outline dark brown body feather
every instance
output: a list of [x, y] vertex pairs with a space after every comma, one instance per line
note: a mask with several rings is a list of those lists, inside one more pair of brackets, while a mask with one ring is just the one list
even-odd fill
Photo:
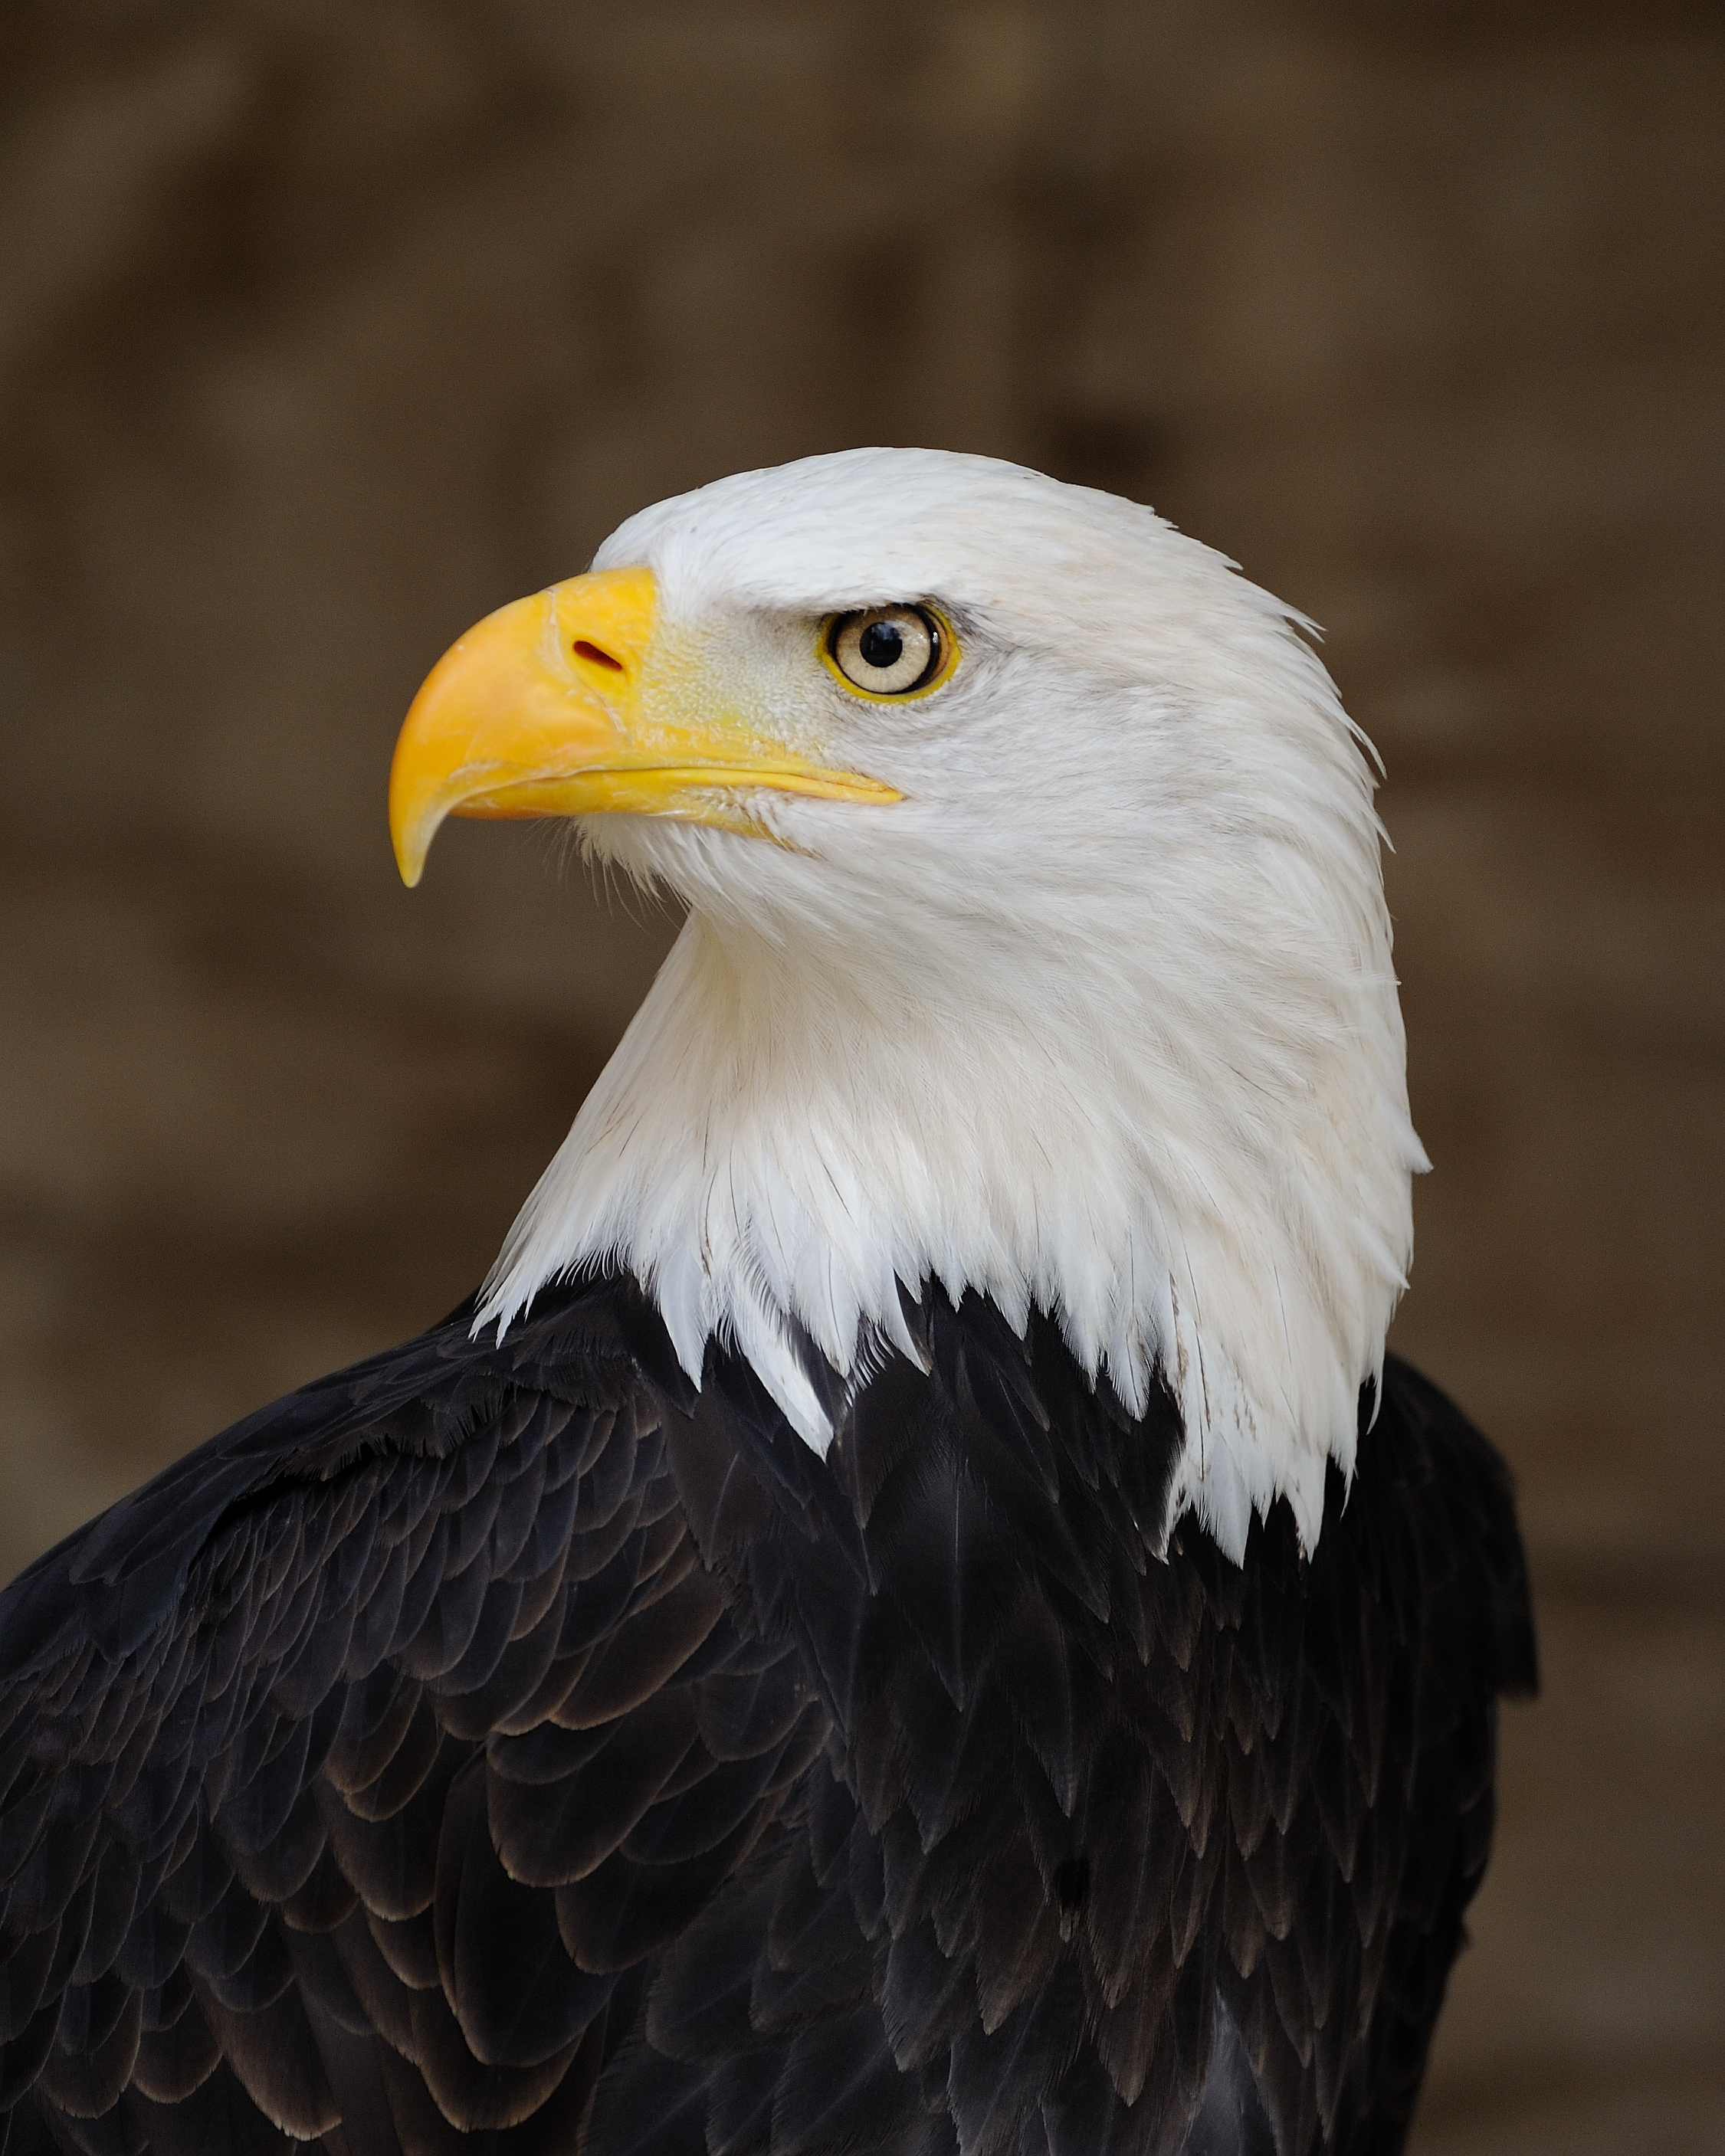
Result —
[[470, 1341], [466, 1317], [254, 1416], [59, 1546], [0, 1599], [0, 2085], [7, 2154], [223, 2156], [320, 2139], [333, 2156], [572, 2155], [1147, 2156], [1399, 2148], [1491, 1830], [1497, 1696], [1532, 1686], [1532, 1626], [1507, 1481], [1495, 1455], [1439, 1394], [1394, 1361], [1348, 1500], [1337, 1477], [1310, 1564], [1280, 1506], [1235, 1568], [1189, 1522], [1157, 1554], [1179, 1423], [1164, 1395], [1138, 1423], [1089, 1388], [1045, 1320], [1019, 1340], [986, 1303], [929, 1296], [914, 1318], [930, 1369], [895, 1358], [850, 1407], [824, 1463], [795, 1439], [742, 1364], [714, 1354], [697, 1394], [634, 1288], [610, 1280], [547, 1293], [501, 1346]]

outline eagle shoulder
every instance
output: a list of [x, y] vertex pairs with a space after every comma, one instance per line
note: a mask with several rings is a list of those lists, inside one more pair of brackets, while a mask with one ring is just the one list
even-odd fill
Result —
[[791, 1650], [747, 1634], [725, 1581], [700, 1561], [666, 1459], [665, 1399], [629, 1352], [618, 1295], [598, 1286], [552, 1294], [499, 1345], [470, 1339], [465, 1309], [416, 1341], [291, 1396], [208, 1444], [39, 1560], [1, 1599], [0, 2035], [13, 2142], [101, 2149], [277, 2147], [321, 2135], [357, 2155], [447, 2145], [449, 2130], [573, 2134], [644, 1965], [747, 1853], [826, 1737], [826, 1718]]

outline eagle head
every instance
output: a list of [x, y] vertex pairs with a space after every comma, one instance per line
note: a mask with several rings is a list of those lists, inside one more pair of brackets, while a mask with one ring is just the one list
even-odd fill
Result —
[[1425, 1163], [1410, 1121], [1368, 747], [1291, 611], [1144, 506], [975, 455], [875, 448], [733, 476], [634, 516], [600, 549], [591, 572], [501, 609], [458, 642], [426, 681], [401, 732], [390, 787], [397, 858], [411, 884], [445, 814], [568, 817], [590, 855], [684, 901], [688, 919], [651, 992], [513, 1227], [489, 1281], [479, 1323], [506, 1325], [547, 1279], [603, 1263], [629, 1269], [654, 1298], [691, 1377], [715, 1337], [743, 1352], [800, 1435], [822, 1450], [833, 1438], [832, 1388], [810, 1382], [811, 1353], [855, 1385], [888, 1353], [917, 1353], [902, 1298], [982, 1293], [1021, 1329], [1034, 1306], [1055, 1317], [1082, 1368], [1136, 1414], [1161, 1381], [1179, 1403], [1187, 1440], [1163, 1529], [1190, 1509], [1237, 1559], [1254, 1512], [1286, 1495], [1307, 1548], [1317, 1543], [1329, 1460], [1352, 1472], [1361, 1384], [1375, 1378], [1411, 1252], [1410, 1175]]

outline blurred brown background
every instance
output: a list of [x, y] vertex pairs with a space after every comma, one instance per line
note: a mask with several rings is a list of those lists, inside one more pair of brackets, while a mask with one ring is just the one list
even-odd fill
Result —
[[580, 565], [627, 511], [734, 468], [863, 441], [932, 443], [999, 453], [1146, 498], [1319, 619], [1350, 706], [1382, 746], [1416, 1116], [1438, 1167], [1420, 1189], [1417, 1282], [1396, 1337], [1479, 1414], [1517, 1467], [1540, 1592], [1548, 1696], [1507, 1718], [1500, 1849], [1437, 2051], [1420, 2153], [1725, 2149], [1725, 1524], [1722, 1524], [1725, 547], [1725, 17], [1651, 0], [1250, 6], [1245, 0], [571, 6], [555, 0], [10, 0], [0, 20], [0, 1567], [7, 1572], [139, 1478], [275, 1391], [422, 1326], [474, 1283], [630, 1009], [673, 924], [605, 912], [529, 833], [458, 825], [412, 898], [394, 880], [382, 799], [393, 732], [424, 669], [475, 616]]

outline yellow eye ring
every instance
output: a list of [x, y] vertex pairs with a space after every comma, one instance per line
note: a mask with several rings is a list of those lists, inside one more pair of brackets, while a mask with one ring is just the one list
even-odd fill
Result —
[[873, 701], [900, 702], [920, 696], [942, 685], [954, 671], [959, 655], [957, 640], [945, 616], [926, 603], [901, 603], [845, 611], [830, 617], [822, 625], [820, 649], [823, 661], [849, 692]]

